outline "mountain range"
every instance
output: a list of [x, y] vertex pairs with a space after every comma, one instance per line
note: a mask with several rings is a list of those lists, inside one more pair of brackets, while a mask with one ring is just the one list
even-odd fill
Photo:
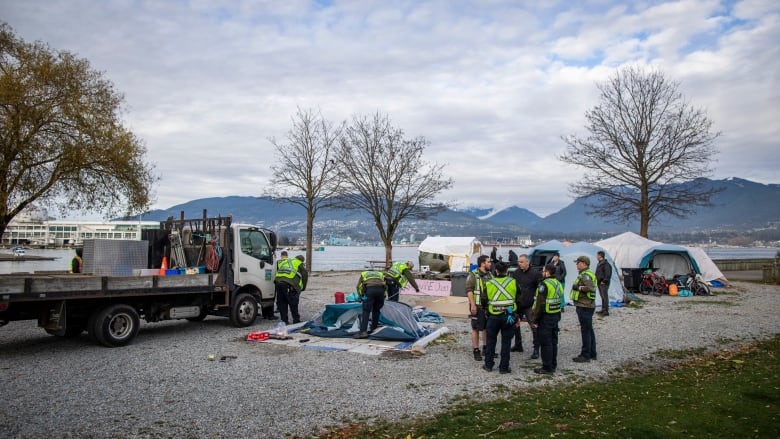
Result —
[[[515, 240], [518, 236], [529, 235], [540, 238], [547, 236], [559, 239], [585, 239], [640, 229], [637, 222], [622, 224], [611, 223], [604, 218], [587, 213], [587, 203], [594, 201], [587, 198], [578, 198], [559, 211], [543, 218], [520, 206], [513, 206], [497, 211], [486, 207], [447, 209], [426, 220], [404, 220], [394, 238], [418, 241], [429, 235], [458, 236], [475, 236], [492, 241]], [[735, 233], [780, 229], [780, 185], [758, 183], [738, 178], [720, 180], [705, 179], [701, 182], [707, 187], [721, 190], [710, 199], [712, 206], [697, 208], [697, 213], [681, 220], [668, 215], [651, 224], [650, 230], [655, 235], [710, 233], [726, 232]], [[194, 200], [162, 210], [154, 210], [143, 214], [143, 220], [164, 220], [170, 216], [178, 218], [183, 210], [185, 217], [201, 217], [205, 208], [210, 216], [232, 215], [235, 221], [268, 227], [291, 239], [299, 239], [305, 235], [305, 210], [299, 205], [268, 197], [229, 196]], [[362, 211], [328, 208], [319, 211], [315, 219], [315, 242], [331, 237], [346, 238], [362, 242], [377, 242], [378, 234], [372, 218]]]

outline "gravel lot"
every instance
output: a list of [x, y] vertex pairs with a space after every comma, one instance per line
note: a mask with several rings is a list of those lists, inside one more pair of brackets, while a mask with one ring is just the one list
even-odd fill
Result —
[[[0, 329], [0, 436], [22, 438], [55, 437], [181, 437], [244, 438], [308, 436], [326, 427], [351, 421], [394, 420], [437, 412], [458, 396], [468, 395], [492, 398], [530, 386], [547, 385], [586, 377], [598, 378], [627, 361], [655, 361], [659, 350], [705, 347], [715, 349], [780, 333], [779, 287], [737, 282], [730, 288], [715, 290], [717, 296], [688, 298], [650, 297], [639, 308], [623, 307], [595, 321], [599, 361], [583, 364], [571, 362], [581, 346], [574, 308], [568, 307], [561, 324], [558, 373], [552, 377], [535, 375], [531, 370], [541, 362], [529, 359], [530, 352], [512, 355], [510, 375], [483, 372], [471, 354], [468, 322], [464, 319], [445, 319], [451, 334], [444, 343], [431, 344], [425, 355], [407, 358], [364, 355], [337, 351], [318, 351], [244, 341], [248, 331], [270, 329], [272, 323], [261, 319], [250, 328], [233, 328], [227, 319], [211, 317], [200, 323], [177, 321], [143, 325], [136, 340], [127, 347], [110, 349], [91, 344], [86, 334], [71, 340], [49, 336], [33, 322], [13, 322]], [[304, 319], [312, 318], [333, 300], [333, 291], [353, 291], [357, 273], [330, 272], [313, 274], [300, 306]], [[226, 361], [207, 361], [210, 355], [237, 357]], [[529, 329], [522, 327], [526, 349], [530, 344]], [[405, 297], [401, 300], [413, 304], [414, 298]]]

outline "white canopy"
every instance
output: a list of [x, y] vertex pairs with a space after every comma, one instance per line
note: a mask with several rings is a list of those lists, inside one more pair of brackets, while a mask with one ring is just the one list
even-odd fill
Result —
[[424, 252], [443, 255], [447, 261], [451, 271], [469, 271], [469, 267], [471, 263], [476, 263], [476, 259], [482, 253], [482, 243], [475, 237], [453, 237], [437, 236], [435, 237], [428, 237], [420, 243], [418, 250]]

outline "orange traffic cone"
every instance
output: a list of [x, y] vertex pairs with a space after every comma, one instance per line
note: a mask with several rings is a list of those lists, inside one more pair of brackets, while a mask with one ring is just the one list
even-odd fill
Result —
[[159, 273], [160, 276], [165, 276], [166, 272], [167, 268], [168, 270], [167, 257], [163, 256], [161, 265]]

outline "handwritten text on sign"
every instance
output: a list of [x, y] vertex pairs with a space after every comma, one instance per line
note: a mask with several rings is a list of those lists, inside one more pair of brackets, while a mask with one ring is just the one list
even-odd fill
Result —
[[418, 284], [420, 291], [419, 293], [415, 292], [414, 288], [409, 285], [405, 288], [401, 290], [401, 294], [412, 295], [444, 296], [451, 296], [451, 282], [448, 280], [444, 281], [436, 280], [429, 280], [417, 279], [416, 282]]

